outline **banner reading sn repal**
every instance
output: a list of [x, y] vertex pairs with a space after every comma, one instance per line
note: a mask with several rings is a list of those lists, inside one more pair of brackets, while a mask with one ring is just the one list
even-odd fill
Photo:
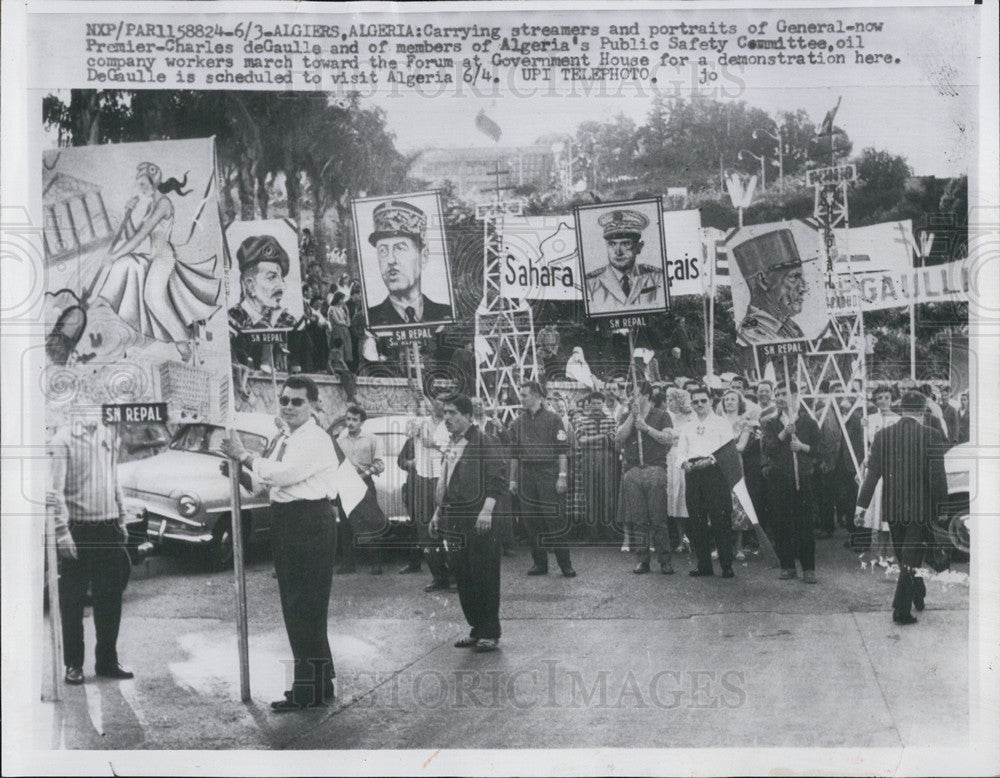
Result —
[[[582, 285], [579, 278], [579, 262], [577, 254], [577, 240], [573, 215], [507, 216], [504, 220], [504, 248], [501, 266], [501, 293], [504, 297], [529, 300], [556, 300], [569, 301], [582, 299]], [[687, 210], [662, 212], [662, 221], [666, 247], [666, 265], [670, 296], [703, 295], [707, 276], [703, 264], [700, 210]]]
[[225, 307], [223, 244], [217, 201], [213, 139], [204, 139], [64, 148], [46, 153], [43, 160], [44, 245], [46, 278], [46, 373], [43, 379], [50, 425], [66, 419], [76, 409], [97, 406], [121, 406], [105, 413], [105, 421], [202, 421], [225, 424], [230, 405], [230, 360]]

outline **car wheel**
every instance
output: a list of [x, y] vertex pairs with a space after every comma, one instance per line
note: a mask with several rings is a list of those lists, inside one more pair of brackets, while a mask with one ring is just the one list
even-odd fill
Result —
[[955, 548], [964, 553], [969, 553], [971, 546], [971, 537], [968, 524], [969, 516], [968, 512], [960, 512], [950, 517], [948, 528], [948, 534], [950, 542]]
[[[224, 570], [231, 569], [233, 565], [233, 542], [230, 517], [226, 516], [219, 519], [214, 527], [212, 540], [207, 549], [209, 566], [214, 570]], [[243, 536], [244, 558], [245, 560], [249, 535], [249, 522], [246, 518], [243, 522]]]

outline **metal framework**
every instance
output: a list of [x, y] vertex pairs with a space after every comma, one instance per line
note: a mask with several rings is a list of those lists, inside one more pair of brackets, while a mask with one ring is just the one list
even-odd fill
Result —
[[[867, 457], [867, 436], [862, 435], [863, 450], [855, 452], [846, 428], [847, 419], [859, 409], [866, 419], [867, 395], [866, 345], [862, 310], [859, 301], [848, 314], [833, 316], [820, 336], [807, 344], [805, 352], [795, 355], [795, 379], [805, 406], [821, 426], [829, 412], [834, 412], [855, 467], [860, 471], [860, 465]], [[827, 285], [836, 293], [836, 283], [834, 229], [843, 230], [844, 244], [841, 248], [848, 264], [841, 275], [851, 273], [849, 248], [846, 244], [849, 224], [848, 185], [856, 176], [853, 165], [813, 172], [821, 174], [815, 176], [814, 216], [820, 224], [827, 263]], [[845, 389], [841, 392], [821, 391], [823, 382], [839, 382]], [[839, 400], [846, 397], [852, 402], [845, 412], [841, 409]], [[785, 357], [785, 375], [789, 376], [789, 363]]]
[[476, 394], [482, 400], [487, 411], [495, 414], [502, 423], [509, 423], [520, 406], [516, 389], [523, 380], [535, 380], [538, 374], [532, 312], [526, 301], [506, 299], [501, 293], [501, 267], [504, 244], [504, 219], [506, 215], [521, 215], [523, 204], [519, 201], [504, 201], [501, 179], [508, 171], [501, 170], [498, 159], [495, 171], [490, 174], [495, 176], [494, 200], [477, 205], [476, 218], [483, 222], [483, 297], [475, 314]]

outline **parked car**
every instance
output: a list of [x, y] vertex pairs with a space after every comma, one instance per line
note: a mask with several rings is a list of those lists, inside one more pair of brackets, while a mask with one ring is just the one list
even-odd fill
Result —
[[[219, 465], [222, 460], [221, 440], [229, 434], [223, 426], [197, 423], [185, 425], [176, 432], [165, 451], [152, 457], [119, 465], [119, 478], [126, 504], [146, 517], [148, 538], [156, 547], [185, 546], [203, 549], [214, 568], [228, 566], [232, 560], [230, 480], [221, 474]], [[363, 431], [376, 437], [378, 455], [386, 460], [386, 472], [374, 479], [379, 503], [392, 524], [408, 519], [402, 495], [405, 474], [396, 467], [395, 458], [405, 441], [407, 417], [390, 416], [367, 419]], [[253, 494], [241, 486], [241, 514], [245, 544], [266, 539], [270, 529], [270, 512], [267, 496]], [[272, 415], [258, 413], [237, 413], [235, 421], [237, 431], [245, 447], [253, 453], [262, 454], [278, 431]]]
[[944, 563], [955, 557], [967, 558], [971, 547], [971, 537], [969, 524], [971, 495], [975, 492], [975, 453], [969, 443], [953, 446], [945, 455], [944, 463], [947, 480], [948, 494], [947, 500], [939, 507], [938, 515], [933, 528], [935, 539], [933, 552], [937, 562]]

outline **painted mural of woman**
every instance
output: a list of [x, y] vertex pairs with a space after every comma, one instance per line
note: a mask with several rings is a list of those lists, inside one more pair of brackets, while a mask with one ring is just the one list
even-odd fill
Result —
[[[220, 308], [221, 279], [216, 277], [217, 257], [189, 263], [180, 259], [171, 241], [174, 218], [174, 206], [167, 194], [186, 196], [187, 173], [182, 182], [173, 177], [164, 181], [159, 167], [149, 161], [138, 164], [136, 179], [139, 194], [128, 199], [121, 229], [111, 244], [102, 274], [95, 282], [96, 296], [106, 302], [125, 323], [145, 337], [163, 342], [174, 342], [184, 361], [191, 360], [197, 340], [198, 328]], [[146, 208], [139, 207], [145, 200]]]

